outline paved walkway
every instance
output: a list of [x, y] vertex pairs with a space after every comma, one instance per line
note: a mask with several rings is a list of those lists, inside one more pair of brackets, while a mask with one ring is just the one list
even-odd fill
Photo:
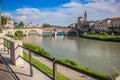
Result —
[[0, 80], [13, 80], [13, 79], [11, 75], [8, 70], [4, 64], [1, 60], [1, 57], [0, 60]]
[[[10, 59], [9, 56], [11, 56], [7, 54], [5, 55], [2, 54], [7, 62], [9, 63], [9, 65], [19, 78], [21, 80], [52, 80], [40, 71], [37, 69], [33, 67], [33, 77], [30, 77], [30, 67], [28, 62], [24, 61], [24, 64], [22, 65], [16, 66], [12, 65], [11, 61], [10, 63]], [[9, 78], [12, 78], [10, 77], [9, 76], [10, 75], [6, 73], [8, 72], [3, 73], [3, 71], [0, 71], [0, 80], [14, 80]], [[0, 69], [4, 68], [3, 67], [3, 65], [0, 65]], [[4, 79], [5, 75], [6, 77], [7, 75], [9, 79], [5, 79], [7, 78]], [[1, 76], [4, 75], [3, 77]]]

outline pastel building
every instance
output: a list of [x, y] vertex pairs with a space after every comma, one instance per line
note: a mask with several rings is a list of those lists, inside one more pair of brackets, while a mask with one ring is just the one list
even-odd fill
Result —
[[87, 14], [85, 10], [84, 16], [84, 20], [82, 20], [82, 17], [78, 17], [78, 21], [77, 25], [79, 32], [83, 32], [81, 33], [86, 32], [91, 32], [94, 24], [96, 22], [94, 21], [88, 21], [87, 18]]
[[113, 18], [107, 18], [101, 21], [95, 23], [94, 27], [96, 31], [100, 31], [111, 32], [116, 32], [114, 31], [119, 32], [120, 32], [120, 17], [115, 17]]

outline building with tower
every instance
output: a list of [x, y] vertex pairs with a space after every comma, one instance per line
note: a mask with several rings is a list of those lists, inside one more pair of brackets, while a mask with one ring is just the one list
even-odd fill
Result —
[[88, 22], [87, 21], [87, 14], [85, 10], [84, 17], [84, 23]]
[[78, 21], [77, 26], [78, 30], [80, 33], [87, 32], [91, 32], [94, 24], [96, 22], [94, 21], [88, 21], [87, 18], [87, 12], [85, 10], [84, 16], [84, 20], [82, 20], [82, 17], [78, 17]]

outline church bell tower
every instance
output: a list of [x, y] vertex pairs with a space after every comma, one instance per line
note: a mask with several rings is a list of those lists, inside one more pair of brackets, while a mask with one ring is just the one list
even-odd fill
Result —
[[84, 17], [84, 22], [87, 22], [87, 14], [85, 10]]

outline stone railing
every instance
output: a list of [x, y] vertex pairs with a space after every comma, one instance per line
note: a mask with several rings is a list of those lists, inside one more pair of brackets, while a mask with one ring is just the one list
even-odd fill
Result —
[[[22, 41], [19, 41], [19, 40], [15, 40], [11, 38], [2, 35], [2, 34], [0, 38], [0, 44], [2, 44], [2, 45], [0, 45], [0, 50], [5, 50], [6, 47], [8, 47], [10, 52], [10, 59], [11, 61], [14, 65], [19, 65], [24, 63], [23, 60], [21, 57], [23, 57], [23, 49], [21, 47], [19, 47], [20, 44], [22, 46]], [[4, 43], [6, 41], [6, 43], [9, 43], [10, 44], [5, 47], [5, 43]], [[21, 56], [21, 57], [20, 56]]]

